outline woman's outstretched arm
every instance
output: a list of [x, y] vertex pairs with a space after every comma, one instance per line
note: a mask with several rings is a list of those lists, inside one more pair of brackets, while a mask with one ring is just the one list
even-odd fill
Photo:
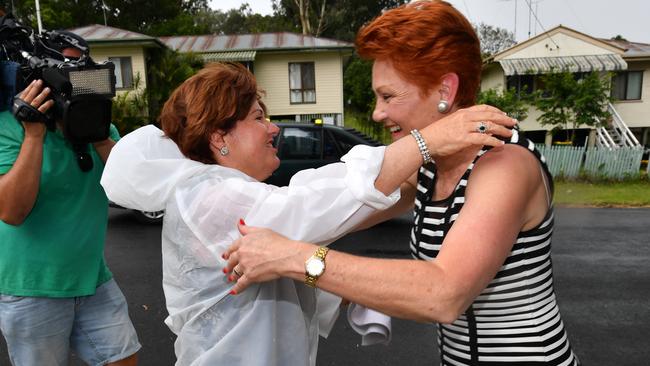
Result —
[[[517, 122], [495, 107], [484, 105], [479, 105], [457, 111], [432, 123], [420, 131], [430, 153], [433, 158], [448, 156], [472, 146], [500, 146], [504, 143], [494, 136], [509, 138], [512, 134], [509, 128], [514, 126]], [[380, 173], [375, 182], [376, 189], [387, 195], [394, 191], [415, 172], [422, 165], [423, 159], [415, 139], [411, 135], [390, 144], [386, 149]], [[486, 124], [488, 133], [478, 133], [477, 126], [482, 123]]]
[[[487, 153], [477, 164], [467, 186], [466, 202], [451, 230], [445, 239], [438, 257], [432, 261], [363, 258], [331, 250], [326, 258], [326, 270], [317, 283], [318, 287], [360, 304], [394, 316], [422, 321], [453, 322], [467, 308], [488, 284], [504, 263], [520, 230], [540, 218], [538, 213], [547, 210], [543, 189], [539, 167], [531, 154], [515, 146], [507, 146], [503, 149]], [[301, 281], [305, 279], [305, 262], [315, 251], [317, 246], [304, 242], [288, 240], [269, 230], [241, 226], [244, 236], [233, 244], [225, 254], [229, 261], [227, 268], [228, 273], [236, 266], [243, 275], [240, 279], [230, 274], [236, 283], [233, 289], [236, 293], [241, 292], [251, 283], [286, 277]]]

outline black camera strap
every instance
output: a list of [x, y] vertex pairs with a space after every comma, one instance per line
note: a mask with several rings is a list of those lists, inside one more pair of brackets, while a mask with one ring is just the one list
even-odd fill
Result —
[[54, 120], [47, 114], [41, 112], [30, 104], [24, 101], [16, 95], [13, 100], [12, 107], [11, 111], [17, 120], [28, 123], [44, 123], [50, 131], [54, 131], [56, 127]]
[[12, 109], [12, 113], [16, 119], [23, 122], [38, 123], [45, 123], [47, 119], [46, 115], [41, 112], [36, 108], [31, 105], [32, 104], [27, 103], [17, 96], [13, 100]]
[[91, 171], [94, 165], [92, 157], [88, 150], [88, 144], [73, 144], [73, 150], [75, 151], [78, 165], [82, 172], [86, 172]]

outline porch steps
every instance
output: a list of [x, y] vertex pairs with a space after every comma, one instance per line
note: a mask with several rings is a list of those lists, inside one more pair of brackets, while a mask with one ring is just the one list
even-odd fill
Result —
[[616, 149], [626, 147], [642, 149], [641, 145], [634, 135], [630, 130], [612, 104], [609, 102], [608, 109], [612, 116], [612, 122], [606, 127], [601, 127], [597, 128], [597, 146], [610, 149]]

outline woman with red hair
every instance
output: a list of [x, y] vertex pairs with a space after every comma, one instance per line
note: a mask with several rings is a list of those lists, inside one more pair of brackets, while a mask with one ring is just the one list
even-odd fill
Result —
[[[447, 156], [434, 155], [401, 187], [402, 199], [390, 210], [379, 214], [371, 221], [378, 222], [415, 208], [414, 221], [409, 239], [413, 260], [362, 258], [321, 248], [313, 244], [289, 240], [269, 230], [240, 225], [243, 238], [235, 242], [225, 254], [229, 259], [228, 270], [235, 268], [240, 273], [235, 290], [239, 293], [252, 283], [282, 277], [307, 280], [321, 288], [360, 304], [398, 317], [438, 323], [438, 340], [442, 365], [578, 365], [579, 361], [571, 349], [554, 294], [550, 248], [553, 225], [552, 178], [542, 157], [532, 143], [514, 131], [512, 138], [501, 148], [472, 146]], [[374, 60], [372, 86], [377, 99], [373, 119], [389, 129], [394, 140], [408, 139], [411, 131], [440, 123], [450, 112], [460, 116], [473, 106], [480, 80], [481, 58], [478, 39], [470, 23], [448, 3], [441, 1], [417, 1], [385, 12], [359, 31], [356, 42], [358, 53], [365, 58]], [[485, 133], [487, 125], [477, 124], [477, 132]]]

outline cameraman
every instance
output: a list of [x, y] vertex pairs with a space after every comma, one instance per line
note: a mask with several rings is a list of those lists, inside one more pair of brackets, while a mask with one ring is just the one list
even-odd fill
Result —
[[[104, 163], [119, 136], [115, 127], [111, 125], [111, 138], [93, 144], [86, 154], [93, 160], [92, 168], [85, 172], [80, 170], [80, 155], [62, 135], [60, 123], [55, 131], [49, 131], [44, 123], [24, 121], [18, 122], [8, 110], [0, 114], [0, 329], [6, 340], [11, 361], [15, 365], [67, 365], [70, 349], [90, 365], [136, 365], [140, 345], [128, 314], [127, 303], [105, 263], [103, 255], [108, 210], [107, 199], [99, 183]], [[42, 112], [46, 112], [55, 102], [48, 100], [49, 88], [43, 88], [43, 82], [38, 80], [31, 83], [19, 96], [22, 100]], [[61, 53], [68, 58], [81, 57], [81, 51], [75, 48], [63, 48]]]

